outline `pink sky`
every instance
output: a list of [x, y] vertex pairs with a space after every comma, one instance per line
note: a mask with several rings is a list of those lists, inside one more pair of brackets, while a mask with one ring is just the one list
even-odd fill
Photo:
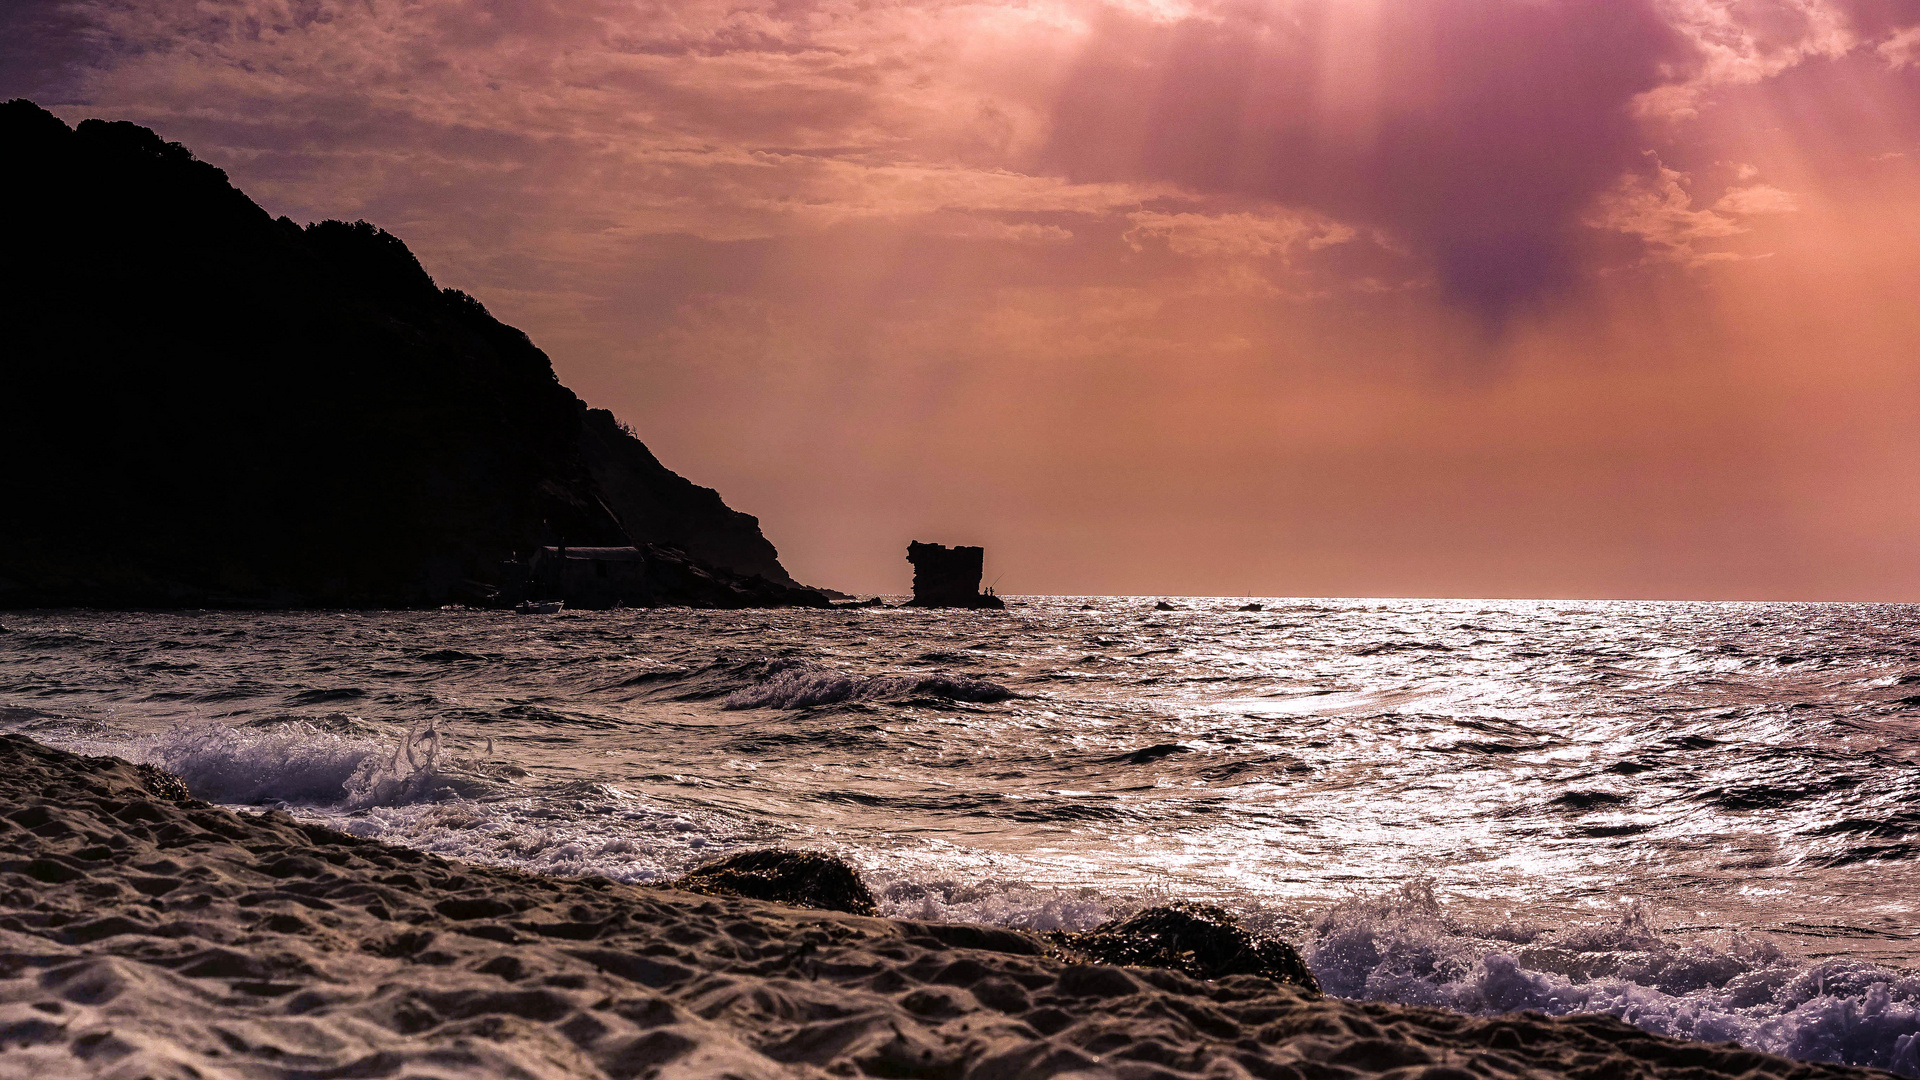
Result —
[[0, 29], [0, 94], [32, 96], [64, 116], [131, 119], [189, 145], [275, 214], [372, 220], [405, 239], [441, 283], [469, 290], [547, 349], [563, 382], [630, 423], [667, 464], [755, 515], [799, 579], [851, 590], [904, 591], [908, 540], [984, 544], [1001, 592], [1920, 600], [1920, 0], [1042, 0], [1014, 3], [373, 0], [21, 1]]

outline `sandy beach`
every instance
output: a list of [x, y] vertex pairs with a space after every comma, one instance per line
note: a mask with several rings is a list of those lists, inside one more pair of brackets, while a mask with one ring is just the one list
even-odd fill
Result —
[[5, 1078], [756, 1077], [833, 1075], [892, 1077], [1190, 1076], [1338, 1080], [1378, 1075], [1413, 1080], [1563, 1076], [1578, 1079], [1888, 1076], [1649, 1035], [1609, 1017], [1484, 1017], [1323, 998], [1250, 975], [1203, 982], [1172, 971], [1069, 963], [1032, 935], [985, 927], [888, 920], [589, 879], [565, 880], [463, 864], [297, 822], [284, 814], [240, 815], [192, 800], [173, 777], [111, 758], [81, 758], [13, 735], [0, 740], [0, 1069]]

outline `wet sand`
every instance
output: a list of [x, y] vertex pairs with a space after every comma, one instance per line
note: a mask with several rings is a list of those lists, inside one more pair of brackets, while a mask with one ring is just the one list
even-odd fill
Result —
[[1253, 1077], [1265, 1080], [1448, 1080], [1565, 1077], [1581, 1080], [1888, 1077], [1883, 1073], [1652, 1036], [1608, 1017], [1470, 1017], [1433, 1010], [1319, 998], [1251, 975], [1201, 982], [1173, 971], [1069, 963], [1032, 935], [984, 927], [887, 920], [587, 879], [567, 880], [463, 864], [297, 822], [283, 814], [241, 815], [191, 800], [173, 778], [111, 758], [79, 758], [15, 736], [0, 736], [0, 1077], [228, 1078], [731, 1077]]

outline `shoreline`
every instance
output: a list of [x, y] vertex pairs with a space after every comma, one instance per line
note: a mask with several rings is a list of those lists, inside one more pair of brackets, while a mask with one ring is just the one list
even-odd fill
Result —
[[457, 862], [299, 822], [284, 813], [240, 814], [192, 800], [174, 777], [112, 758], [83, 758], [11, 734], [0, 738], [0, 1076], [343, 1077], [938, 1076], [1260, 1077], [1281, 1080], [1465, 1080], [1469, 1077], [1562, 1076], [1577, 1080], [1888, 1077], [1893, 1074], [1655, 1036], [1607, 1016], [1470, 1016], [1424, 1008], [1316, 997], [1252, 975], [1202, 982], [1173, 971], [1066, 962], [1049, 954], [1038, 936], [1000, 928], [873, 918], [595, 879], [565, 879]]

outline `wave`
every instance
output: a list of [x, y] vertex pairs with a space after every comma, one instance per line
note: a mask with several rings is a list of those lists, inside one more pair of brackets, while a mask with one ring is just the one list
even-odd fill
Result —
[[988, 703], [1003, 701], [1015, 696], [1007, 687], [985, 680], [945, 673], [898, 675], [858, 675], [809, 663], [783, 661], [768, 665], [766, 673], [757, 683], [730, 693], [721, 704], [724, 709], [735, 710], [763, 708], [790, 710], [855, 701], [918, 699]]
[[296, 721], [263, 727], [237, 728], [215, 722], [180, 726], [121, 745], [88, 747], [157, 766], [180, 777], [194, 797], [222, 804], [333, 807], [350, 810], [470, 798], [495, 792], [501, 787], [449, 753], [436, 723], [419, 724], [397, 739], [327, 730], [309, 721]]
[[[923, 881], [870, 872], [865, 875], [875, 893], [880, 914], [886, 917], [938, 922], [977, 923], [1037, 931], [1080, 931], [1089, 929], [1113, 917], [1119, 911], [1093, 889], [1044, 886], [1015, 881], [975, 883], [946, 880]], [[841, 852], [856, 857], [857, 852]]]
[[606, 785], [567, 785], [577, 816], [556, 816], [551, 798], [539, 797], [379, 806], [358, 810], [299, 808], [297, 815], [361, 837], [392, 843], [457, 859], [567, 877], [591, 875], [629, 883], [656, 882], [674, 877], [721, 852], [781, 842], [781, 836], [717, 811], [668, 808]]
[[[1530, 1010], [1551, 1015], [1605, 1012], [1652, 1033], [1705, 1042], [1727, 1042], [1803, 1060], [1871, 1067], [1920, 1078], [1920, 975], [1852, 959], [1796, 957], [1763, 940], [1732, 933], [1716, 943], [1672, 940], [1657, 928], [1645, 904], [1630, 905], [1611, 921], [1551, 928], [1509, 918], [1490, 922], [1454, 917], [1435, 896], [1430, 882], [1416, 881], [1388, 894], [1350, 898], [1309, 916], [1255, 899], [1228, 900], [1247, 925], [1296, 942], [1327, 993], [1340, 997], [1442, 1008], [1481, 1016]], [[1115, 895], [1092, 889], [1051, 887], [1016, 881], [960, 882], [882, 874], [871, 875], [883, 915], [899, 918], [987, 923], [1031, 930], [1083, 930], [1168, 897]]]
[[1555, 1015], [1604, 1012], [1656, 1034], [1709, 1042], [1736, 1041], [1744, 1046], [1804, 1060], [1873, 1067], [1920, 1077], [1920, 976], [1840, 957], [1814, 960], [1791, 956], [1769, 942], [1735, 933], [1719, 944], [1669, 941], [1654, 928], [1643, 905], [1627, 909], [1616, 924], [1557, 931], [1516, 924], [1470, 925], [1449, 918], [1426, 885], [1415, 884], [1388, 896], [1348, 901], [1329, 909], [1313, 923], [1305, 955], [1325, 989], [1337, 996], [1443, 1008], [1484, 1015], [1530, 1010]]

